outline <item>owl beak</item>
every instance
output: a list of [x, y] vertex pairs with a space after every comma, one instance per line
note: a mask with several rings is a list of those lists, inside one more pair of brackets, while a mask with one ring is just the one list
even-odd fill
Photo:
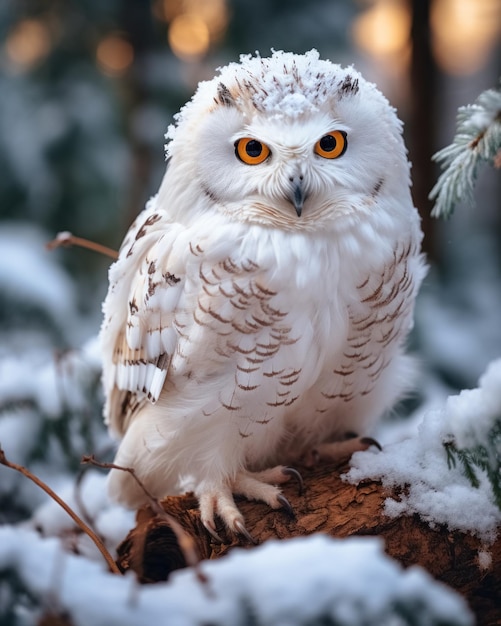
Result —
[[306, 197], [306, 195], [303, 188], [303, 184], [302, 180], [295, 181], [295, 182], [290, 200], [294, 207], [296, 211], [297, 216], [300, 217], [302, 213], [302, 211]]

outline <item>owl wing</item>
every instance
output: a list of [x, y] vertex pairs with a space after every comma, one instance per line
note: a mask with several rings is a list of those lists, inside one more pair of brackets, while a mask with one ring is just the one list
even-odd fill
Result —
[[184, 270], [175, 259], [175, 242], [183, 226], [168, 221], [164, 213], [153, 206], [144, 211], [130, 229], [121, 248], [118, 261], [110, 268], [110, 287], [103, 306], [104, 316], [101, 338], [104, 357], [103, 370], [104, 387], [106, 395], [105, 420], [118, 435], [124, 433], [132, 416], [146, 402], [156, 403], [162, 390], [173, 353], [176, 347], [177, 335], [172, 323], [175, 311], [183, 292]]

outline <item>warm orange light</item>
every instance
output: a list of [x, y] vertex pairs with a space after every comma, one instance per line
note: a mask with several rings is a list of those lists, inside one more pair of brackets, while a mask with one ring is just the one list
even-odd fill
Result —
[[410, 38], [411, 20], [410, 9], [406, 0], [377, 0], [355, 20], [352, 30], [353, 38], [357, 46], [374, 56], [383, 57], [401, 54], [408, 48]]
[[446, 71], [453, 74], [468, 74], [477, 71], [484, 63], [489, 53], [501, 34], [501, 3], [497, 0], [434, 0], [431, 9], [431, 25], [433, 37], [432, 44], [435, 57], [439, 65]]
[[174, 54], [180, 58], [189, 61], [196, 60], [203, 56], [208, 50], [210, 43], [210, 35], [208, 27], [204, 20], [198, 14], [184, 13], [176, 17], [171, 23], [168, 32], [168, 40]]
[[162, 2], [163, 6], [164, 19], [169, 22], [170, 22], [177, 16], [182, 13], [186, 12], [186, 8], [184, 0], [159, 0], [159, 2]]
[[226, 0], [184, 0], [185, 9], [187, 13], [197, 14], [205, 23], [209, 31], [211, 41], [215, 41], [225, 32], [228, 22], [228, 13], [226, 5]]
[[132, 46], [129, 42], [119, 35], [115, 34], [111, 34], [102, 39], [97, 48], [96, 56], [99, 66], [104, 73], [114, 76], [119, 75], [126, 71], [128, 67], [132, 64], [134, 57], [134, 51]]
[[220, 40], [226, 31], [229, 19], [227, 0], [157, 0], [152, 9], [155, 17], [169, 23], [168, 38], [171, 47], [175, 55], [186, 61], [198, 60], [206, 54], [211, 44]]
[[49, 54], [51, 46], [50, 34], [48, 28], [43, 22], [32, 19], [27, 19], [18, 23], [14, 29], [8, 36], [4, 45], [8, 57], [12, 64], [21, 70], [25, 71], [30, 69], [38, 64]]

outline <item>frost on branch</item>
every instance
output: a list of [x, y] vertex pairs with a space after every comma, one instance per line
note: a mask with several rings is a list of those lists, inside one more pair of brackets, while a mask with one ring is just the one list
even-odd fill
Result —
[[501, 148], [501, 89], [490, 89], [482, 92], [474, 104], [458, 108], [456, 134], [452, 144], [442, 149], [433, 156], [434, 160], [440, 163], [443, 171], [436, 184], [430, 194], [430, 199], [435, 200], [435, 205], [431, 214], [436, 217], [449, 217], [460, 200], [465, 200], [469, 205], [473, 204], [473, 192], [479, 165], [485, 163], [498, 166], [499, 155]]

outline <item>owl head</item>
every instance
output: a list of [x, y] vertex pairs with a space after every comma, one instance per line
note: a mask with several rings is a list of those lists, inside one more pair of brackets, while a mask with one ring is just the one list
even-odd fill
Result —
[[239, 63], [232, 63], [222, 68], [214, 79], [201, 83], [191, 101], [182, 108], [168, 132], [166, 149], [170, 164], [160, 192], [168, 205], [184, 219], [213, 207], [234, 219], [292, 230], [329, 230], [346, 219], [359, 219], [364, 213], [370, 214], [376, 204], [387, 206], [388, 212], [397, 211], [399, 206], [410, 205], [409, 182], [409, 166], [402, 138], [402, 126], [394, 110], [382, 94], [351, 67], [345, 68], [319, 58], [318, 52], [313, 50], [303, 55], [275, 51], [270, 58], [242, 56]]

